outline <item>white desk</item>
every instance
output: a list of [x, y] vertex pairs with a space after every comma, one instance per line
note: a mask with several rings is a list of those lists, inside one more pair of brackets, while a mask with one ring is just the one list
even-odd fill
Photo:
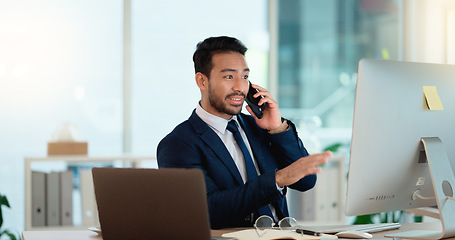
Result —
[[[103, 238], [94, 233], [88, 230], [73, 230], [69, 231], [24, 231], [22, 235], [24, 240], [96, 240], [96, 239], [100, 240]], [[383, 239], [385, 235], [395, 232], [405, 231], [410, 230], [430, 230], [439, 229], [440, 223], [436, 222], [430, 223], [404, 223], [400, 229], [388, 231], [385, 231], [373, 234], [373, 239]], [[230, 232], [241, 230], [242, 229], [225, 229], [221, 230], [212, 230], [212, 236], [220, 236], [225, 233]], [[446, 238], [449, 239], [455, 240], [455, 237], [451, 238]]]

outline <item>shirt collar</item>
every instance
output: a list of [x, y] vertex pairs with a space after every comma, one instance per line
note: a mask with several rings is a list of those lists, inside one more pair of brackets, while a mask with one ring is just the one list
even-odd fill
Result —
[[196, 109], [196, 114], [206, 123], [211, 127], [221, 133], [224, 134], [226, 130], [227, 125], [230, 120], [234, 120], [237, 121], [237, 117], [236, 115], [232, 116], [232, 118], [228, 120], [225, 119], [214, 115], [208, 112], [200, 106], [200, 103], [198, 103]]

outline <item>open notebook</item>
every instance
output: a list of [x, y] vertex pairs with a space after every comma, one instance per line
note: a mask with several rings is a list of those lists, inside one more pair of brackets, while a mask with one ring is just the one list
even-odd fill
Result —
[[273, 240], [278, 239], [290, 239], [294, 240], [311, 239], [335, 239], [338, 237], [334, 235], [322, 234], [322, 236], [318, 236], [304, 235], [294, 232], [296, 231], [280, 230], [270, 229], [266, 231], [260, 231], [253, 229], [246, 229], [248, 230], [243, 230], [231, 233], [223, 234], [223, 237], [231, 237], [235, 238], [239, 240], [265, 240], [269, 239]]

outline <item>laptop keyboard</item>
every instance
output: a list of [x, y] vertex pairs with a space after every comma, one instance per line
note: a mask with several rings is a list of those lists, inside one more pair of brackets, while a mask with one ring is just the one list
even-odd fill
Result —
[[327, 228], [319, 229], [319, 232], [326, 233], [335, 233], [345, 231], [359, 231], [371, 233], [379, 232], [388, 230], [397, 229], [401, 227], [401, 223], [380, 223], [376, 224], [369, 224], [353, 225], [335, 226], [332, 228]]

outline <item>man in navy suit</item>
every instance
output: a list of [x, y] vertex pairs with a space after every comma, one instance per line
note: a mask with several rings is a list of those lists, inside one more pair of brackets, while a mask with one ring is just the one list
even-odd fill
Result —
[[196, 83], [201, 92], [201, 99], [189, 119], [180, 124], [160, 142], [157, 151], [158, 167], [191, 168], [198, 168], [203, 171], [205, 178], [211, 227], [215, 229], [223, 228], [252, 226], [259, 215], [265, 214], [271, 216], [276, 221], [289, 216], [285, 195], [288, 187], [302, 191], [310, 189], [315, 185], [317, 173], [321, 171], [319, 166], [326, 163], [332, 153], [326, 152], [310, 156], [298, 136], [294, 124], [282, 118], [277, 103], [266, 89], [255, 84], [251, 85], [259, 91], [253, 97], [261, 97], [259, 105], [265, 104], [262, 118], [258, 119], [249, 106], [245, 106], [250, 115], [242, 114], [241, 110], [249, 88], [248, 76], [250, 71], [244, 57], [247, 48], [236, 38], [224, 37], [210, 37], [199, 43], [193, 56]]

